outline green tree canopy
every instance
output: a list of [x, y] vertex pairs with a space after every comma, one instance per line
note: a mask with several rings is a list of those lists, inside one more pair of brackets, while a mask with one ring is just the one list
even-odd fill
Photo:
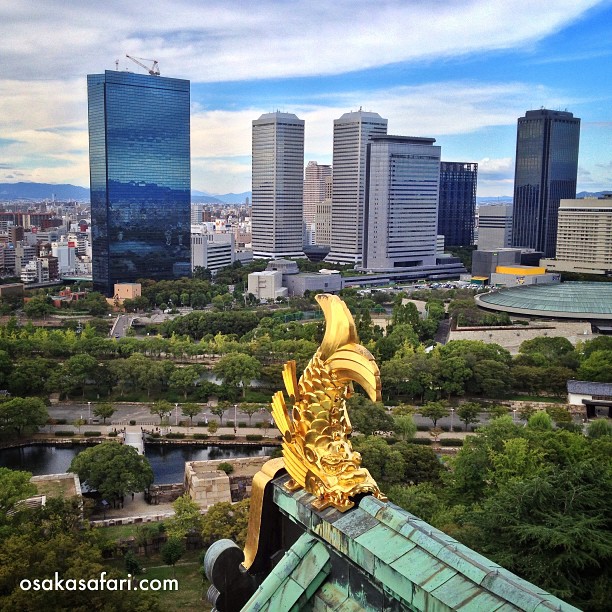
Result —
[[112, 441], [103, 443], [83, 451], [72, 460], [69, 470], [78, 474], [81, 481], [91, 489], [96, 490], [107, 500], [117, 500], [131, 492], [142, 491], [151, 485], [153, 481], [153, 472], [148, 460], [133, 447]]
[[16, 397], [0, 404], [0, 434], [21, 436], [35, 432], [41, 427], [46, 424], [48, 417], [48, 411], [42, 399], [35, 397], [28, 397], [24, 398]]
[[214, 373], [222, 378], [226, 384], [235, 387], [242, 386], [243, 396], [246, 396], [246, 389], [251, 380], [259, 376], [261, 369], [261, 364], [257, 359], [249, 355], [238, 353], [232, 353], [222, 357], [213, 368]]
[[367, 436], [372, 434], [376, 431], [393, 431], [394, 427], [394, 422], [392, 418], [381, 403], [374, 403], [366, 397], [360, 393], [356, 393], [347, 401], [348, 414], [353, 427], [357, 431]]

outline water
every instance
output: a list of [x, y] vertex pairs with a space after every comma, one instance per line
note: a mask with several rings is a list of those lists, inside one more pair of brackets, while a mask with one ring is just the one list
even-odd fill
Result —
[[[145, 455], [151, 464], [156, 484], [178, 483], [184, 481], [184, 465], [186, 461], [224, 459], [231, 460], [232, 458], [270, 455], [277, 448], [273, 446], [210, 446], [206, 447], [189, 445], [156, 445], [146, 444]], [[43, 445], [33, 445], [20, 448], [5, 449], [0, 451], [0, 466], [16, 470], [26, 470], [36, 475], [66, 473], [73, 458], [87, 446], [83, 445], [76, 445], [72, 447], [59, 447]]]

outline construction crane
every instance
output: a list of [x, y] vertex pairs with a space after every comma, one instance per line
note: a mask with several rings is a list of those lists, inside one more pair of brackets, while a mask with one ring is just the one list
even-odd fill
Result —
[[[160, 72], [158, 62], [155, 60], [140, 58], [133, 57], [127, 54], [126, 53], [126, 57], [130, 59], [135, 63], [143, 68], [148, 71], [149, 74], [153, 76], [160, 76]], [[138, 60], [142, 60], [148, 62], [154, 62], [150, 68]]]

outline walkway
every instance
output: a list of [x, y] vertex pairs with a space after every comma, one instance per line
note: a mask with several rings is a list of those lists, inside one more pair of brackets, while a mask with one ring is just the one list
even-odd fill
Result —
[[124, 443], [128, 445], [133, 446], [137, 450], [140, 455], [144, 455], [144, 450], [143, 435], [141, 431], [128, 431], [126, 430]]

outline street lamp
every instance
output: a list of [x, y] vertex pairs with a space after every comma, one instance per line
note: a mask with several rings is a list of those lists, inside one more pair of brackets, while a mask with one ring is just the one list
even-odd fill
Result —
[[91, 401], [88, 401], [88, 424], [92, 423], [91, 422]]
[[513, 414], [513, 423], [517, 422], [516, 421], [516, 417], [517, 409], [515, 408], [512, 410]]
[[178, 402], [176, 402], [175, 405], [175, 425], [178, 426]]
[[454, 420], [454, 415], [455, 409], [451, 407], [450, 409], [451, 411], [451, 420], [450, 431], [453, 432], [454, 430], [453, 426]]
[[236, 434], [237, 430], [237, 404], [234, 404], [234, 434]]

